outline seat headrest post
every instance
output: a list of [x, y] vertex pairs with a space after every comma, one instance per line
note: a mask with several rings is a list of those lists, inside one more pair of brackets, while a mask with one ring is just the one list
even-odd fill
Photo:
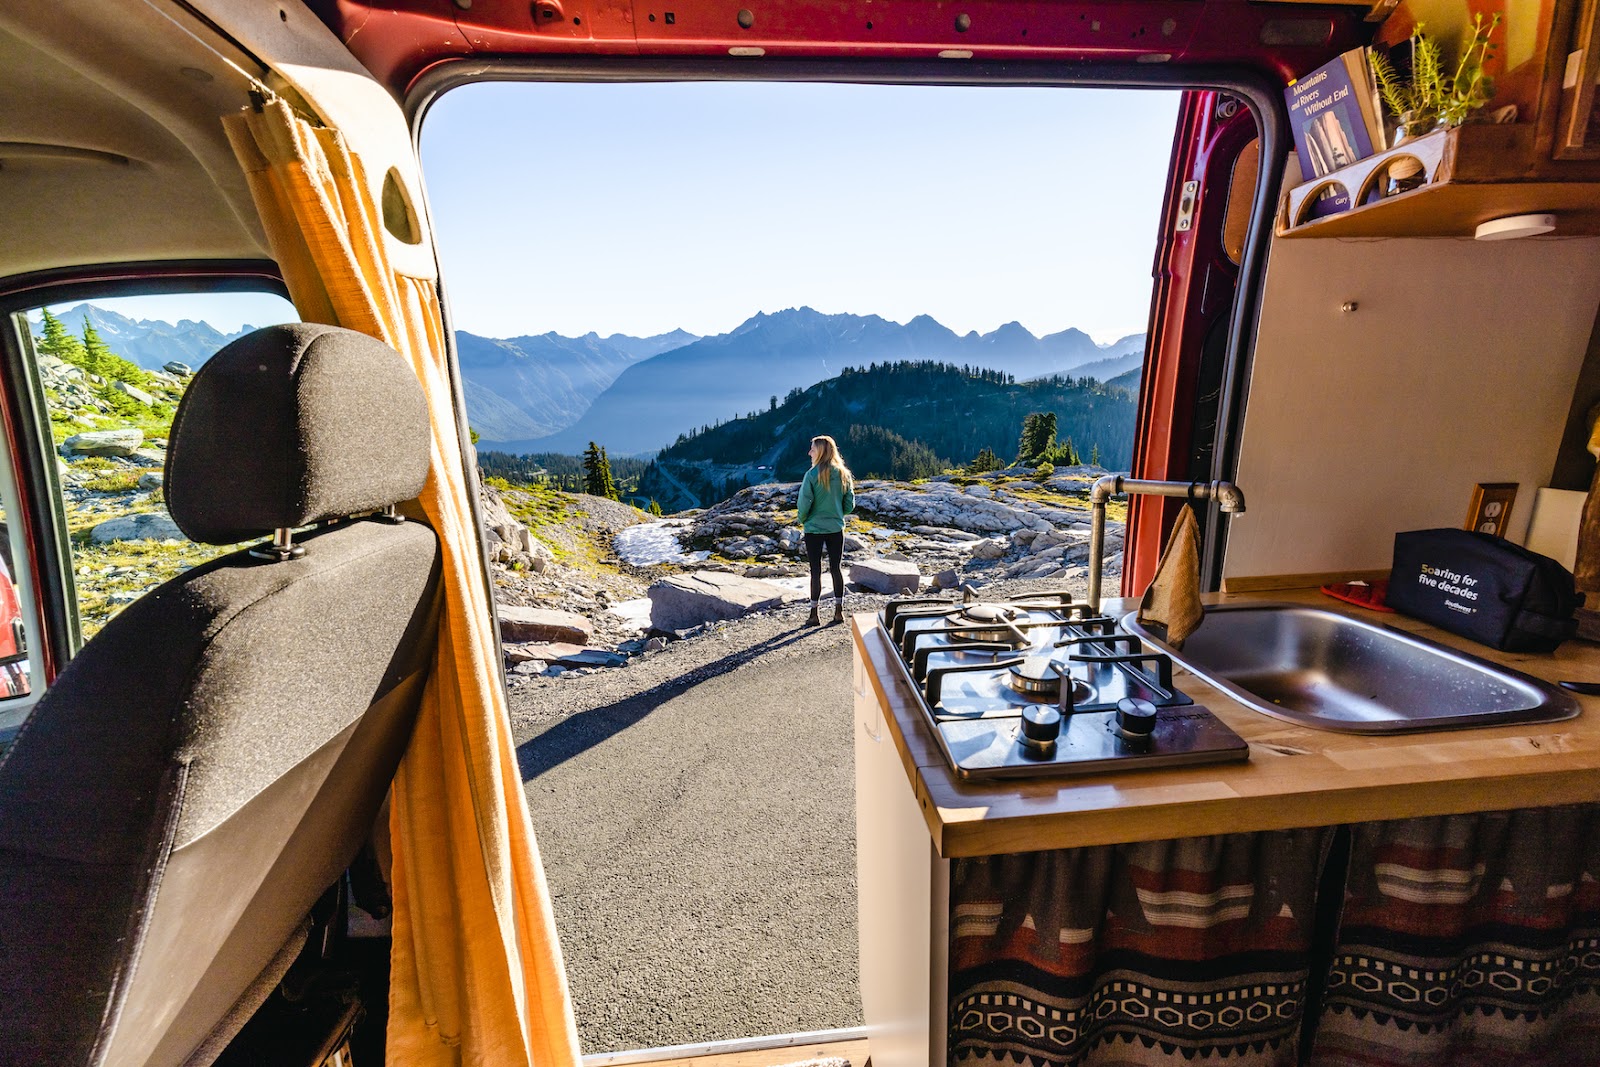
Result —
[[305, 552], [304, 547], [293, 543], [293, 530], [289, 528], [279, 528], [274, 531], [272, 544], [253, 547], [248, 551], [252, 557], [273, 562], [280, 562], [304, 556]]

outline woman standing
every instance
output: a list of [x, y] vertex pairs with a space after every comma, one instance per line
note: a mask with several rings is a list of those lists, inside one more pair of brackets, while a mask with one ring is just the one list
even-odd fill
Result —
[[820, 626], [819, 607], [821, 592], [821, 560], [825, 548], [828, 554], [834, 593], [833, 623], [843, 622], [844, 583], [841, 568], [843, 531], [847, 516], [854, 510], [853, 476], [843, 462], [832, 436], [822, 435], [812, 438], [809, 455], [813, 464], [802, 481], [797, 508], [797, 519], [802, 525], [811, 573], [811, 610], [806, 625]]

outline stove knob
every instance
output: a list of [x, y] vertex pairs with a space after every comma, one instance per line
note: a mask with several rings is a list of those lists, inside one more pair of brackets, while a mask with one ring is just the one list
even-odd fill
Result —
[[1019, 739], [1023, 744], [1033, 749], [1043, 751], [1053, 746], [1060, 732], [1063, 717], [1055, 707], [1044, 704], [1028, 705], [1022, 712]]
[[1154, 730], [1157, 719], [1157, 709], [1150, 701], [1136, 698], [1123, 698], [1117, 704], [1117, 724], [1120, 732], [1130, 740], [1137, 739], [1147, 741]]

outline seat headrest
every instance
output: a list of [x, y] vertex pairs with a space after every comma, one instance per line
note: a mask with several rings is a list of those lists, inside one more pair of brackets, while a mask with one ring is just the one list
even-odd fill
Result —
[[232, 544], [325, 519], [371, 511], [419, 495], [429, 466], [431, 440], [425, 397], [412, 369], [393, 348], [364, 334], [325, 325], [291, 324], [260, 329], [223, 347], [194, 374], [171, 428], [163, 492], [173, 521], [194, 542]]

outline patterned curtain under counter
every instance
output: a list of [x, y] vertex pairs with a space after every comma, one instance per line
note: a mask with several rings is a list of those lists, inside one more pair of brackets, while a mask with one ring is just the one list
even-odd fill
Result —
[[1363, 824], [1352, 829], [1351, 862], [1342, 917], [1310, 1063], [1315, 1067], [1525, 1067], [1594, 1067], [1600, 1059], [1600, 806], [1589, 805]]
[[1333, 831], [1309, 829], [1220, 836], [957, 860], [952, 865], [951, 908], [950, 1059], [953, 1064], [1028, 1064], [1068, 1067], [1224, 1063], [1238, 1067], [1292, 1067], [1296, 1062], [1311, 970], [1317, 885]]

